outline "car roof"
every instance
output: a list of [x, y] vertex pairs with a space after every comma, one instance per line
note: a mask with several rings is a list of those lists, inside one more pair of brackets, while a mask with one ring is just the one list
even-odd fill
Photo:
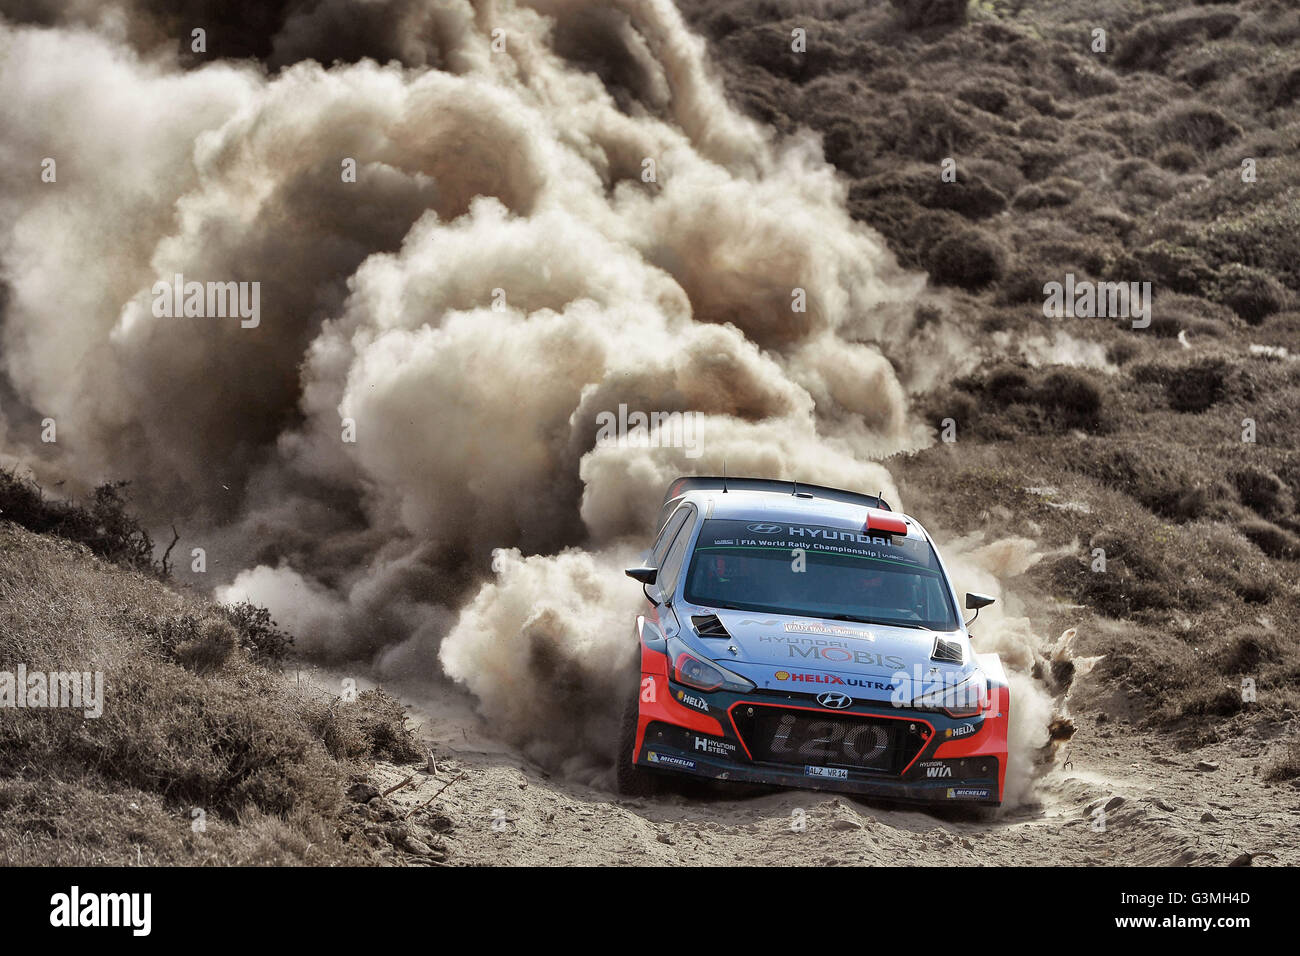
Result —
[[902, 513], [851, 502], [833, 500], [815, 496], [800, 497], [789, 492], [760, 490], [732, 490], [698, 489], [687, 491], [674, 500], [674, 505], [684, 502], [694, 503], [705, 518], [740, 520], [747, 519], [817, 525], [862, 532], [872, 511], [904, 520], [907, 525], [907, 537], [922, 539], [929, 538], [917, 521]]

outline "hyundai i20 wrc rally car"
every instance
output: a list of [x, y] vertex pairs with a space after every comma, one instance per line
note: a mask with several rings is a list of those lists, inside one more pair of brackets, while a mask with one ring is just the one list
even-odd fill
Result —
[[[932, 803], [1001, 804], [1007, 767], [1009, 685], [997, 654], [974, 654], [958, 600], [931, 538], [914, 518], [892, 511], [881, 497], [792, 482], [741, 478], [685, 477], [671, 483], [660, 513], [656, 540], [640, 566], [625, 572], [642, 584], [648, 605], [634, 624], [640, 647], [640, 685], [624, 717], [618, 757], [618, 789], [629, 796], [656, 793], [671, 775], [839, 791], [871, 797]], [[994, 599], [968, 592], [964, 605], [976, 611]]]

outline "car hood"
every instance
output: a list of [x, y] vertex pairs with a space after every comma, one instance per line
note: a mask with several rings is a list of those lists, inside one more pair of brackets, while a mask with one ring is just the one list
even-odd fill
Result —
[[[961, 632], [936, 632], [920, 629], [728, 609], [702, 609], [691, 612], [696, 617], [715, 614], [727, 633], [711, 638], [707, 626], [699, 640], [712, 659], [764, 686], [796, 690], [795, 683], [811, 685], [839, 683], [835, 675], [874, 678], [887, 682], [901, 673], [916, 681], [958, 680], [976, 670], [969, 648], [965, 665], [931, 661], [931, 655], [938, 635], [965, 644], [967, 640]], [[865, 686], [884, 691], [884, 684], [870, 683]]]

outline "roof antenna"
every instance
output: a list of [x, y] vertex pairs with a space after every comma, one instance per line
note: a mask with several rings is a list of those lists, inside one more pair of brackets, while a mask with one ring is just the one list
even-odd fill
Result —
[[724, 457], [723, 462], [722, 491], [722, 492], [727, 494], [726, 464]]
[[792, 481], [792, 496], [798, 496], [797, 479]]

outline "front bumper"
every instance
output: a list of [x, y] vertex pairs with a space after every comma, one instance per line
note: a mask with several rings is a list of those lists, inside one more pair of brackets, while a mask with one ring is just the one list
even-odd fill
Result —
[[1007, 758], [1006, 734], [1009, 699], [1006, 686], [991, 688], [991, 705], [977, 718], [953, 718], [943, 713], [894, 708], [887, 703], [861, 702], [841, 711], [820, 707], [814, 695], [766, 691], [744, 694], [700, 692], [675, 683], [662, 673], [643, 675], [658, 692], [642, 693], [634, 762], [647, 770], [729, 781], [843, 792], [863, 796], [924, 803], [970, 803], [996, 806], [1002, 800]]

